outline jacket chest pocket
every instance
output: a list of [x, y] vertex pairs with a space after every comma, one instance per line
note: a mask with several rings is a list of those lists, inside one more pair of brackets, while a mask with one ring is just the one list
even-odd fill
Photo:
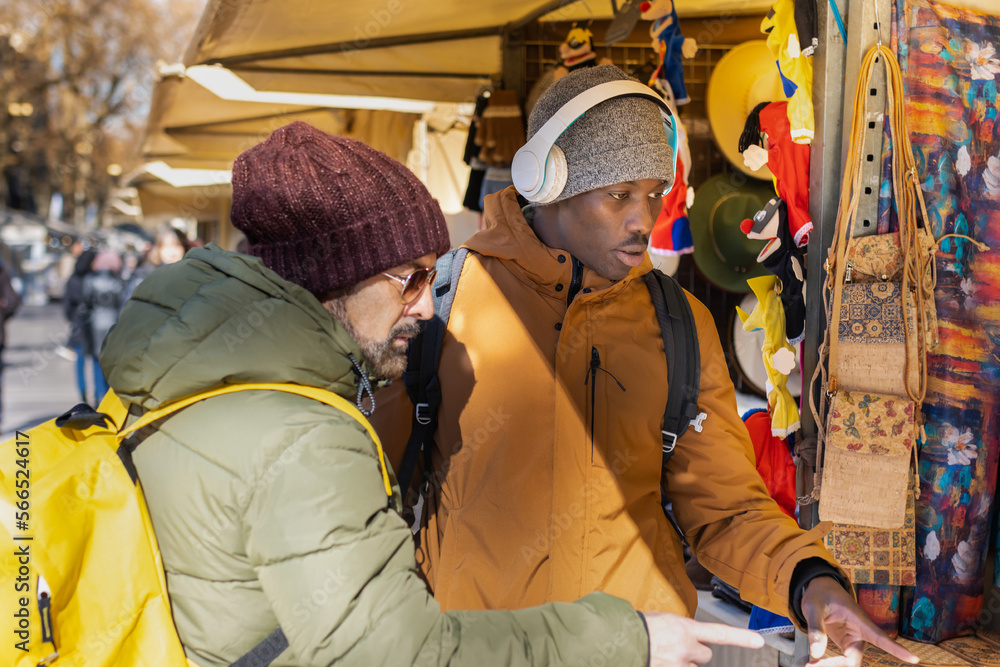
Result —
[[662, 351], [651, 345], [647, 352], [623, 354], [620, 344], [611, 343], [604, 346], [599, 344], [592, 347], [586, 376], [585, 409], [588, 449], [592, 466], [608, 470], [627, 487], [639, 495], [658, 489], [662, 464], [662, 447], [661, 426], [666, 397], [666, 387], [662, 380], [665, 370]]
[[585, 385], [586, 410], [591, 464], [620, 473], [628, 458], [623, 459], [622, 447], [627, 448], [626, 443], [620, 441], [623, 435], [615, 425], [614, 412], [614, 405], [621, 405], [626, 388], [609, 370], [607, 361], [608, 349], [604, 346], [591, 346], [589, 367], [586, 374]]

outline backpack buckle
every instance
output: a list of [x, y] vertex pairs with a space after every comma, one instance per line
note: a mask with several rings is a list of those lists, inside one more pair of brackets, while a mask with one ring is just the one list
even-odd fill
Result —
[[430, 407], [428, 403], [425, 402], [421, 403], [417, 403], [415, 407], [415, 418], [418, 423], [422, 425], [427, 425], [431, 423]]
[[706, 412], [700, 412], [697, 416], [692, 422], [691, 425], [694, 430], [699, 433], [703, 432], [703, 423], [708, 416]]
[[669, 454], [673, 452], [675, 448], [677, 439], [677, 434], [663, 430], [661, 431], [663, 438], [663, 446], [662, 450], [664, 454]]

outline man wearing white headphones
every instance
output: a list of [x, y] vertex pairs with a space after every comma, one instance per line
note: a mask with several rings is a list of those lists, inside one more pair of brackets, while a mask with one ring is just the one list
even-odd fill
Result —
[[[643, 611], [675, 614], [677, 636], [689, 634], [697, 597], [684, 569], [681, 540], [661, 508], [662, 420], [667, 399], [667, 367], [659, 323], [642, 276], [653, 268], [645, 249], [664, 194], [673, 180], [676, 141], [672, 118], [661, 99], [612, 65], [575, 71], [555, 83], [540, 97], [529, 118], [529, 140], [513, 160], [513, 187], [485, 199], [487, 228], [464, 244], [470, 251], [457, 285], [438, 370], [442, 398], [432, 458], [434, 468], [419, 535], [418, 561], [443, 609], [509, 609], [572, 600], [597, 589], [624, 598]], [[734, 392], [712, 315], [690, 294], [701, 358], [698, 410], [706, 414], [678, 440], [664, 478], [677, 520], [700, 563], [739, 590], [746, 601], [790, 617], [809, 634], [813, 659], [823, 656], [828, 635], [845, 650], [846, 657], [818, 663], [859, 665], [864, 639], [911, 662], [917, 659], [880, 632], [855, 603], [847, 578], [821, 543], [823, 530], [802, 531], [769, 497], [755, 468], [753, 447], [737, 412]], [[380, 433], [389, 450], [401, 451], [412, 405], [399, 387], [381, 399]], [[705, 663], [712, 655], [702, 643], [677, 642], [676, 664]], [[531, 203], [522, 209], [515, 188]]]

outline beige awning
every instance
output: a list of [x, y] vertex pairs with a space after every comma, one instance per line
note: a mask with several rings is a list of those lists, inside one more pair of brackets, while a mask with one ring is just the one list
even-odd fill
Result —
[[[766, 13], [774, 4], [774, 0], [674, 0], [679, 18], [713, 16], [724, 20], [731, 17]], [[541, 17], [540, 21], [582, 21], [614, 18], [610, 0], [598, 0], [589, 2], [580, 0], [563, 6]], [[616, 0], [619, 7], [624, 5], [625, 0]]]
[[276, 129], [296, 120], [305, 121], [329, 133], [357, 138], [405, 163], [412, 146], [413, 126], [419, 115], [379, 110], [318, 108], [298, 105], [230, 101], [220, 98], [190, 79], [175, 75], [165, 77], [155, 85], [142, 151], [145, 164], [127, 178], [129, 184], [137, 187], [145, 217], [180, 216], [199, 218], [215, 218], [231, 196], [228, 173], [236, 156], [265, 139]]
[[[219, 144], [223, 142], [238, 142], [255, 133], [264, 126], [279, 119], [309, 112], [309, 108], [275, 104], [252, 104], [223, 100], [191, 80], [176, 76], [168, 76], [159, 81], [154, 88], [142, 152], [145, 159], [152, 160], [164, 160], [173, 167], [227, 169], [239, 151], [221, 150]], [[237, 135], [234, 126], [240, 128]]]
[[[503, 36], [506, 30], [540, 20], [608, 19], [612, 14], [610, 0], [579, 0], [568, 5], [564, 0], [378, 0], [374, 2], [331, 2], [327, 0], [210, 0], [184, 59], [186, 66], [220, 64], [260, 91], [396, 97], [416, 100], [470, 102], [481, 86], [501, 77]], [[772, 0], [676, 0], [679, 15], [717, 14], [723, 17], [766, 11]]]
[[[186, 53], [187, 77], [180, 70], [160, 81], [155, 89], [143, 153], [148, 159], [163, 160], [177, 168], [227, 168], [236, 154], [262, 140], [276, 128], [300, 118], [330, 133], [352, 135], [404, 161], [411, 146], [409, 131], [417, 115], [395, 111], [349, 109], [324, 96], [386, 97], [440, 103], [471, 102], [482, 86], [501, 77], [503, 32], [539, 20], [610, 19], [611, 0], [483, 0], [473, 3], [450, 0], [378, 0], [371, 2], [316, 0], [210, 0]], [[772, 0], [676, 0], [679, 15], [716, 13], [723, 17], [764, 10]], [[205, 83], [220, 76], [244, 83], [243, 97], [233, 96], [227, 86]]]
[[412, 144], [412, 126], [419, 116], [415, 114], [378, 110], [356, 109], [336, 109], [299, 105], [228, 101], [217, 96], [189, 78], [170, 76], [158, 82], [154, 90], [142, 153], [147, 160], [161, 160], [173, 167], [189, 168], [228, 169], [238, 154], [262, 141], [276, 129], [296, 120], [305, 121], [329, 133], [357, 138], [404, 162]]
[[[181, 67], [167, 72], [154, 91], [142, 154], [151, 163], [163, 163], [171, 169], [228, 170], [236, 155], [266, 138], [273, 130], [295, 120], [304, 120], [328, 132], [357, 138], [405, 163], [413, 145], [413, 128], [421, 113], [396, 112], [392, 99], [423, 102], [439, 114], [440, 104], [471, 103], [483, 86], [501, 79], [504, 33], [537, 20], [563, 21], [612, 18], [611, 0], [478, 0], [376, 0], [372, 3], [319, 0], [210, 0], [185, 56], [187, 76]], [[716, 14], [722, 17], [766, 11], [772, 0], [676, 0], [680, 16]], [[169, 205], [171, 187], [146, 171], [135, 181], [145, 201], [155, 198]], [[385, 105], [366, 110], [363, 103], [338, 105], [332, 95], [391, 98]], [[465, 174], [438, 171], [440, 189], [449, 191], [448, 200]], [[238, 95], [205, 82], [220, 76], [235, 79]], [[177, 198], [185, 201], [192, 193], [181, 187]]]

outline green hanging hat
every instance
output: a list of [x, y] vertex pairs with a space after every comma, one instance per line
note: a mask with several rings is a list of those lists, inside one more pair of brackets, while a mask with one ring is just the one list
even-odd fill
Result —
[[739, 173], [712, 176], [697, 190], [694, 202], [688, 212], [694, 244], [694, 260], [698, 270], [713, 284], [729, 292], [744, 293], [749, 291], [746, 279], [768, 274], [766, 269], [757, 262], [757, 257], [767, 241], [749, 239], [740, 229], [741, 223], [762, 209], [775, 194], [771, 183], [753, 180]]

